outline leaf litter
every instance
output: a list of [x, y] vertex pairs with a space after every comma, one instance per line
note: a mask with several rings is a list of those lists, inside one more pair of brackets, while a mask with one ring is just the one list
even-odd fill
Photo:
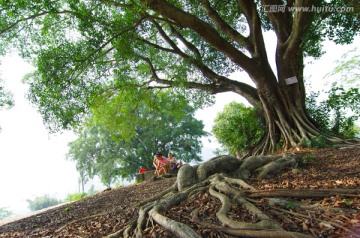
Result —
[[[146, 182], [105, 191], [78, 201], [49, 209], [31, 216], [0, 225], [0, 238], [29, 237], [102, 237], [125, 227], [130, 220], [137, 217], [135, 205], [168, 188], [175, 182], [175, 178], [166, 178], [159, 180]], [[360, 237], [360, 193], [348, 195], [340, 194], [323, 198], [274, 198], [268, 197], [247, 199], [276, 221], [287, 231], [299, 232], [315, 237], [324, 237], [335, 238], [342, 237], [353, 238]], [[309, 150], [297, 152], [303, 154], [303, 162], [298, 168], [289, 170], [272, 179], [249, 179], [245, 181], [258, 190], [297, 189], [310, 189], [315, 191], [319, 189], [360, 189], [360, 148], [326, 148], [317, 150]], [[206, 192], [201, 192], [168, 210], [165, 215], [174, 220], [182, 222], [192, 228], [202, 237], [235, 237], [222, 233], [223, 226], [216, 217], [216, 213], [221, 207], [220, 201]], [[245, 207], [232, 203], [228, 217], [236, 221], [257, 222], [257, 215], [251, 214]], [[143, 231], [144, 237], [175, 237], [171, 233], [149, 219]]]

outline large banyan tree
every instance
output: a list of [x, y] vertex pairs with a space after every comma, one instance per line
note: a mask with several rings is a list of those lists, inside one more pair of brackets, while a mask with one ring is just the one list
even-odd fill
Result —
[[[269, 152], [281, 146], [285, 149], [300, 147], [303, 141], [321, 135], [316, 124], [305, 112], [304, 56], [318, 57], [322, 54], [321, 43], [328, 38], [338, 43], [350, 43], [360, 30], [359, 6], [356, 0], [271, 0], [127, 0], [45, 0], [41, 1], [16, 0], [0, 2], [0, 18], [1, 54], [10, 48], [17, 48], [22, 56], [32, 61], [37, 70], [26, 78], [30, 86], [29, 98], [37, 106], [49, 128], [54, 131], [73, 127], [83, 120], [85, 114], [125, 90], [133, 90], [136, 96], [145, 90], [171, 88], [177, 93], [182, 93], [202, 104], [208, 95], [226, 92], [234, 92], [246, 98], [249, 103], [261, 110], [266, 120], [266, 132], [252, 153], [257, 154]], [[263, 33], [268, 30], [274, 31], [276, 36], [276, 54], [269, 56], [266, 51]], [[244, 70], [252, 80], [252, 85], [245, 83], [241, 78], [231, 79], [230, 74]], [[276, 61], [275, 71], [270, 67], [269, 58]], [[139, 95], [134, 101], [142, 100]]]

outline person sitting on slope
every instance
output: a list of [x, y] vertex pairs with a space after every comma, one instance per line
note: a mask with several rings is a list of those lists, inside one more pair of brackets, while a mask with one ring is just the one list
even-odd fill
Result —
[[169, 172], [171, 168], [171, 163], [166, 159], [168, 158], [164, 157], [162, 153], [158, 152], [154, 157], [153, 164], [155, 167], [155, 174], [158, 176], [160, 176], [165, 174]]
[[182, 166], [182, 162], [180, 159], [179, 163], [175, 157], [174, 158], [171, 152], [169, 152], [168, 155], [168, 160], [171, 164], [171, 170], [174, 170], [176, 168], [180, 168]]

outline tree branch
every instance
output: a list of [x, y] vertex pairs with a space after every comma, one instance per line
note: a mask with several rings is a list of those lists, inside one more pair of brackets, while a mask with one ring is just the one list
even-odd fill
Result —
[[179, 55], [184, 58], [189, 58], [189, 56], [187, 55], [179, 49], [177, 45], [166, 33], [163, 29], [156, 21], [152, 20], [152, 22], [158, 30], [158, 31], [165, 41], [173, 48], [173, 52]]
[[191, 29], [202, 37], [206, 41], [215, 48], [226, 55], [234, 62], [241, 67], [247, 72], [251, 74], [256, 74], [257, 71], [256, 66], [254, 61], [236, 48], [222, 37], [220, 35], [211, 25], [188, 13], [172, 5], [165, 0], [141, 0], [142, 3], [158, 13], [176, 22], [179, 26], [183, 27], [187, 27]]
[[225, 22], [218, 14], [215, 9], [212, 8], [209, 1], [208, 0], [204, 0], [201, 2], [203, 8], [207, 14], [218, 27], [221, 31], [225, 33], [229, 38], [236, 42], [241, 46], [245, 47], [252, 55], [253, 53], [254, 48], [253, 46], [249, 39], [245, 37]]
[[195, 54], [196, 58], [197, 58], [201, 59], [201, 54], [200, 52], [195, 45], [186, 40], [181, 33], [177, 31], [173, 25], [169, 24], [170, 30], [171, 28], [171, 33], [175, 35], [187, 48]]
[[[288, 7], [291, 7], [291, 2], [293, 1], [287, 1], [286, 10], [283, 11], [285, 12], [276, 12], [268, 11], [267, 14], [273, 27], [274, 31], [277, 36], [279, 42], [283, 43], [287, 40], [290, 34], [291, 30], [292, 18], [291, 14], [287, 10]], [[281, 0], [262, 0], [263, 6], [268, 6], [275, 5], [279, 6], [284, 4]]]
[[[212, 94], [215, 94], [225, 92], [235, 92], [241, 95], [247, 99], [250, 103], [256, 107], [258, 107], [260, 100], [257, 93], [256, 89], [251, 86], [244, 83], [229, 79], [229, 78], [219, 75], [212, 70], [201, 61], [201, 59], [194, 59], [190, 56], [184, 53], [170, 37], [166, 33], [163, 29], [155, 20], [151, 20], [151, 21], [157, 29], [160, 34], [163, 38], [174, 50], [168, 49], [147, 41], [143, 39], [147, 44], [160, 50], [176, 54], [183, 58], [183, 59], [191, 61], [193, 65], [199, 69], [205, 77], [213, 82], [209, 84], [198, 83], [194, 82], [185, 82], [179, 83], [175, 81], [163, 79], [159, 77], [154, 66], [149, 58], [143, 56], [138, 54], [137, 56], [146, 62], [149, 66], [154, 80], [159, 83], [167, 85], [171, 87], [179, 87], [184, 86], [189, 89], [198, 89], [206, 91]], [[200, 53], [196, 47], [196, 46], [187, 41], [174, 27], [170, 25], [171, 33], [175, 33], [176, 37], [181, 40], [184, 44], [186, 46], [200, 58]], [[159, 87], [159, 86], [152, 86], [148, 88]]]
[[157, 16], [153, 15], [148, 15], [148, 19], [149, 18], [156, 20], [157, 20], [168, 23], [170, 25], [178, 26], [179, 27], [183, 27], [183, 26], [177, 23], [177, 22], [167, 18]]
[[[284, 46], [286, 49], [284, 56], [284, 57], [288, 59], [295, 54], [295, 53], [298, 49], [300, 44], [302, 34], [307, 26], [308, 21], [309, 23], [310, 17], [310, 13], [308, 13], [304, 11], [296, 11], [295, 13], [294, 20], [292, 24], [292, 30], [290, 35], [286, 42], [285, 41]], [[303, 6], [307, 7], [306, 6], [310, 7], [310, 2], [312, 1], [306, 0], [295, 0], [295, 7]]]
[[145, 39], [140, 38], [141, 41], [150, 46], [156, 49], [160, 49], [159, 50], [171, 53], [175, 53], [175, 51], [171, 49], [160, 46]]
[[[76, 69], [82, 65], [93, 56], [102, 50], [106, 48], [106, 46], [107, 46], [112, 43], [113, 40], [123, 34], [134, 29], [139, 25], [141, 24], [141, 22], [146, 18], [144, 17], [143, 17], [138, 20], [138, 21], [131, 25], [125, 28], [125, 29], [111, 37], [110, 39], [105, 42], [87, 56], [84, 58], [80, 60], [80, 64], [75, 67], [77, 68], [73, 70], [73, 73], [72, 73], [70, 78], [72, 78], [76, 71]], [[115, 48], [111, 47], [105, 51], [102, 55], [105, 55], [110, 52]], [[79, 71], [77, 75], [79, 75], [81, 74], [81, 70], [80, 73]], [[74, 62], [76, 62], [75, 59]]]
[[73, 13], [72, 11], [64, 10], [65, 11], [54, 12], [44, 11], [37, 14], [32, 15], [27, 17], [21, 18], [22, 19], [16, 21], [0, 31], [0, 35], [11, 29], [15, 27], [22, 22], [26, 22], [26, 21], [35, 19], [42, 16], [49, 14], [62, 14]]
[[[152, 65], [151, 60], [138, 54], [138, 57], [145, 61], [150, 67], [154, 80], [158, 83], [167, 85], [171, 87], [185, 87], [189, 89], [199, 89], [208, 92], [212, 94], [216, 94], [226, 92], [235, 92], [239, 94], [248, 100], [254, 107], [258, 107], [260, 102], [256, 89], [244, 83], [229, 79], [225, 77], [217, 75], [217, 79], [220, 84], [213, 83], [209, 84], [205, 84], [193, 82], [181, 82], [181, 83], [174, 81], [163, 79], [158, 76], [155, 67]], [[212, 70], [211, 72], [215, 74]], [[150, 86], [153, 87], [155, 86]]]
[[[173, 47], [174, 51], [171, 52], [177, 54], [187, 60], [189, 60], [201, 71], [204, 76], [213, 82], [212, 84], [204, 84], [192, 82], [182, 83], [180, 84], [176, 82], [168, 80], [161, 79], [157, 76], [155, 68], [152, 64], [150, 59], [140, 56], [144, 60], [148, 63], [151, 69], [153, 76], [159, 84], [160, 83], [176, 87], [177, 86], [186, 85], [187, 88], [192, 89], [199, 89], [215, 94], [219, 93], [232, 91], [238, 93], [244, 97], [253, 105], [257, 107], [260, 101], [256, 89], [247, 84], [232, 80], [223, 76], [218, 75], [201, 61], [200, 59], [198, 60], [193, 59], [178, 48], [178, 47], [170, 38], [161, 27], [161, 26], [154, 21], [152, 21], [157, 28], [162, 37]], [[184, 37], [171, 26], [172, 31], [174, 31], [177, 37], [181, 39], [185, 46], [190, 47], [190, 50], [196, 53], [196, 55], [200, 56], [200, 53], [196, 47], [185, 39]], [[167, 50], [168, 52], [171, 50]]]
[[108, 4], [118, 7], [132, 7], [135, 5], [133, 4], [127, 4], [114, 1], [110, 0], [94, 0], [92, 1], [96, 3], [100, 2], [105, 4], [109, 3]]
[[260, 57], [262, 59], [266, 59], [267, 61], [267, 55], [264, 41], [261, 29], [261, 20], [259, 16], [257, 11], [256, 4], [252, 1], [248, 1], [238, 0], [237, 2], [239, 6], [243, 11], [248, 23], [250, 30], [250, 38], [254, 48], [252, 56], [256, 57]]

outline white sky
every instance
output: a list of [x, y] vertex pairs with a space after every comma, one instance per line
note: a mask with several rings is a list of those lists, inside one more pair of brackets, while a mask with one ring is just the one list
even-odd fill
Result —
[[[65, 160], [65, 155], [68, 150], [67, 144], [76, 138], [70, 131], [59, 135], [49, 135], [42, 123], [41, 117], [25, 98], [27, 86], [20, 82], [25, 73], [30, 72], [33, 68], [14, 54], [0, 59], [0, 76], [5, 82], [5, 87], [14, 94], [15, 105], [12, 109], [5, 111], [0, 111], [0, 125], [2, 129], [0, 136], [0, 207], [5, 207], [18, 214], [22, 214], [28, 211], [26, 199], [32, 199], [45, 194], [62, 199], [69, 193], [78, 192], [78, 175], [73, 162]], [[336, 46], [331, 43], [326, 43], [326, 54], [319, 60], [314, 61], [313, 65], [307, 65], [305, 71], [306, 76], [312, 75], [313, 86], [318, 88], [322, 86], [323, 76], [333, 68], [335, 60], [340, 58], [342, 54], [360, 44], [360, 37], [357, 37], [355, 43], [349, 46]], [[226, 93], [218, 95], [216, 104], [212, 107], [201, 110], [196, 113], [196, 117], [204, 121], [206, 130], [210, 132], [213, 124], [213, 120], [218, 112], [222, 110], [224, 105], [234, 100], [244, 101], [239, 95]], [[217, 144], [213, 139], [211, 143], [204, 139], [204, 149], [205, 161], [211, 155], [210, 151], [215, 149]], [[274, 57], [274, 47], [269, 47], [269, 57]]]
[[65, 133], [61, 135], [49, 137], [48, 133], [42, 123], [42, 119], [39, 113], [28, 102], [25, 97], [27, 86], [20, 82], [24, 74], [31, 71], [32, 67], [24, 62], [21, 58], [15, 56], [11, 56], [1, 59], [1, 77], [6, 81], [6, 88], [14, 94], [15, 105], [12, 109], [5, 111], [0, 111], [0, 125], [2, 128], [0, 135], [0, 207], [9, 207], [9, 210], [20, 212], [26, 210], [27, 206], [26, 199], [30, 199], [40, 195], [47, 194], [64, 198], [67, 193], [72, 193], [77, 192], [77, 175], [74, 163], [65, 160], [64, 155], [67, 151], [67, 143], [75, 138], [69, 133]]

